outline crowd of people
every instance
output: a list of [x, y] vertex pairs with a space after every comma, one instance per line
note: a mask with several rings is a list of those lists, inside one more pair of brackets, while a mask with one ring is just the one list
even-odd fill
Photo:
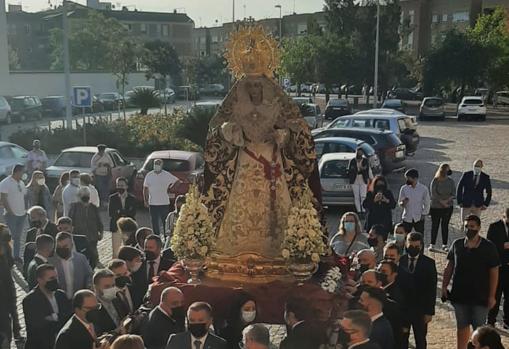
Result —
[[[28, 291], [22, 302], [26, 334], [25, 349], [156, 349], [160, 348], [173, 349], [265, 349], [274, 348], [268, 327], [259, 323], [259, 301], [244, 291], [231, 301], [228, 318], [214, 319], [214, 309], [207, 302], [190, 302], [180, 288], [170, 286], [163, 289], [158, 304], [152, 304], [146, 295], [151, 283], [176, 263], [169, 242], [185, 197], [178, 196], [171, 207], [170, 190], [179, 180], [163, 169], [163, 161], [158, 159], [144, 181], [144, 201], [151, 214], [151, 227], [138, 227], [136, 199], [128, 192], [129, 181], [121, 177], [116, 179], [114, 193], [110, 195], [112, 179], [111, 161], [101, 144], [91, 163], [92, 173], [81, 173], [75, 169], [63, 174], [52, 194], [45, 182], [46, 156], [36, 141], [27, 163], [14, 166], [12, 174], [0, 183], [0, 191], [6, 225], [0, 224], [0, 349], [9, 348], [11, 339], [22, 340], [15, 287], [11, 271], [16, 266], [26, 279]], [[502, 295], [509, 296], [509, 208], [500, 220], [490, 225], [486, 239], [480, 236], [481, 226], [480, 213], [489, 206], [491, 198], [490, 177], [482, 171], [483, 163], [477, 159], [472, 170], [464, 173], [457, 186], [451, 176], [452, 170], [446, 163], [440, 166], [429, 187], [419, 182], [419, 172], [413, 168], [405, 173], [406, 183], [402, 186], [396, 200], [385, 177], [372, 177], [360, 152], [350, 165], [351, 182], [355, 183], [358, 213], [348, 212], [341, 217], [338, 231], [329, 242], [334, 254], [349, 260], [351, 270], [343, 281], [348, 303], [340, 317], [318, 331], [308, 303], [291, 299], [286, 300], [284, 316], [287, 332], [279, 347], [283, 349], [323, 349], [334, 348], [407, 349], [412, 331], [416, 349], [427, 348], [427, 328], [435, 313], [437, 294], [437, 269], [434, 260], [425, 254], [425, 216], [431, 215], [430, 249], [434, 251], [439, 229], [442, 235], [442, 250], [447, 253], [447, 265], [443, 273], [440, 298], [451, 303], [456, 316], [458, 349], [503, 348], [500, 337], [494, 327]], [[105, 230], [100, 216], [103, 209], [110, 218], [112, 257], [104, 266], [99, 260], [98, 245]], [[448, 231], [455, 200], [461, 208], [465, 236], [450, 243]], [[393, 211], [397, 205], [402, 207], [402, 219], [394, 225]], [[509, 302], [504, 302], [504, 326], [509, 328]]]

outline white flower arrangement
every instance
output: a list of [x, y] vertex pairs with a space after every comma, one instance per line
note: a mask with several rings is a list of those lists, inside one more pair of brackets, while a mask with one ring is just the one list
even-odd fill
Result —
[[322, 226], [319, 219], [318, 214], [312, 202], [312, 195], [310, 189], [306, 186], [301, 199], [290, 209], [287, 227], [285, 231], [285, 236], [282, 245], [282, 255], [284, 259], [298, 261], [300, 260], [305, 261], [310, 260], [315, 263], [319, 262], [321, 256], [325, 254], [327, 248], [323, 239]]
[[214, 246], [214, 230], [207, 207], [201, 202], [201, 198], [197, 187], [193, 184], [186, 195], [186, 203], [182, 206], [171, 240], [171, 247], [176, 256], [180, 259], [203, 259], [208, 256]]
[[326, 274], [323, 280], [320, 285], [322, 289], [330, 293], [335, 294], [339, 292], [341, 288], [342, 284], [341, 280], [342, 276], [342, 274], [339, 267], [332, 267]]

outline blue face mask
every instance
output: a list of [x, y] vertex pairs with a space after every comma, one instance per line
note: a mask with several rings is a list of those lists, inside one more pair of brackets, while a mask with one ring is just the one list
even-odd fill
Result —
[[405, 238], [405, 235], [403, 234], [394, 234], [395, 241], [398, 243], [400, 243], [404, 242]]
[[355, 230], [355, 223], [351, 222], [345, 222], [344, 224], [344, 228], [346, 231], [347, 232], [354, 232]]

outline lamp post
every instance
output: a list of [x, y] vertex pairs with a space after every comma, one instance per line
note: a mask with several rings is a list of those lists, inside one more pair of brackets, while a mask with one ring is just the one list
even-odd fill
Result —
[[62, 8], [62, 12], [63, 40], [63, 56], [65, 83], [65, 95], [66, 117], [66, 126], [68, 129], [72, 129], [72, 111], [70, 91], [71, 91], [70, 63], [69, 46], [69, 35], [68, 10], [68, 5], [66, 0], [63, 0]]
[[373, 108], [377, 108], [378, 106], [378, 89], [379, 55], [379, 47], [380, 25], [380, 0], [377, 0], [377, 11], [376, 32], [375, 55], [374, 79], [374, 90], [373, 88], [374, 93]]
[[278, 4], [279, 5], [274, 5], [276, 6], [274, 7], [279, 9], [279, 40], [281, 45], [282, 39], [282, 5]]

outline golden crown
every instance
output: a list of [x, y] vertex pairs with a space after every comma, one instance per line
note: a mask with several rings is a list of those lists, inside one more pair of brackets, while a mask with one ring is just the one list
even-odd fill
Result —
[[275, 70], [279, 67], [280, 54], [276, 40], [270, 35], [266, 33], [263, 27], [259, 25], [255, 26], [251, 25], [242, 27], [230, 34], [226, 49], [225, 58], [227, 59], [229, 68], [237, 79], [250, 75], [264, 75], [270, 78], [273, 78]]

